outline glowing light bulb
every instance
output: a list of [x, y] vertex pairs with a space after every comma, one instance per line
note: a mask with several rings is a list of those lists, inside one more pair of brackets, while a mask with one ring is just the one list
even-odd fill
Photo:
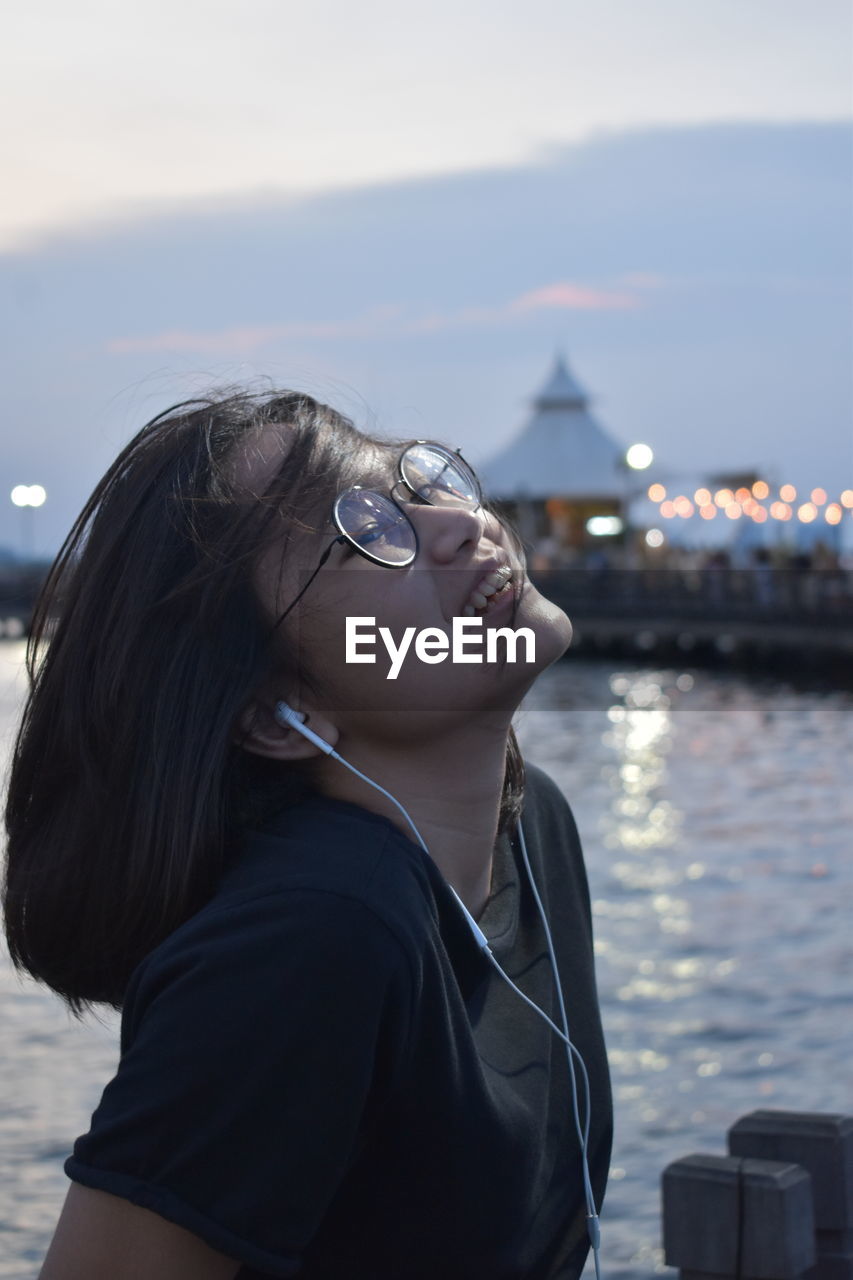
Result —
[[625, 455], [625, 460], [630, 468], [639, 470], [647, 468], [653, 460], [654, 456], [652, 449], [647, 444], [637, 443], [628, 448]]
[[37, 485], [18, 485], [13, 488], [10, 497], [14, 505], [21, 507], [40, 507], [46, 500], [47, 494], [43, 486]]

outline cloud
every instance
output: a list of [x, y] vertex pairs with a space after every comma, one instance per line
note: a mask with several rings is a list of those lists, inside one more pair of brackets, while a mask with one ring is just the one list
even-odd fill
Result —
[[[261, 196], [236, 204], [171, 208], [0, 257], [0, 343], [14, 355], [4, 386], [3, 462], [12, 479], [39, 479], [50, 493], [35, 531], [38, 548], [57, 546], [117, 445], [146, 417], [205, 386], [265, 375], [278, 384], [299, 386], [331, 403], [352, 404], [355, 420], [382, 421], [391, 433], [449, 437], [475, 459], [487, 457], [519, 425], [559, 346], [619, 438], [649, 440], [663, 466], [688, 472], [772, 465], [804, 490], [851, 471], [851, 171], [849, 122], [833, 125], [709, 126], [604, 136], [529, 164], [293, 199]], [[16, 509], [0, 503], [0, 544], [19, 545]]]
[[371, 308], [352, 322], [298, 322], [278, 325], [233, 327], [213, 332], [178, 330], [171, 330], [148, 336], [112, 339], [106, 344], [109, 351], [120, 354], [159, 351], [213, 353], [246, 352], [255, 350], [275, 341], [299, 339], [346, 339], [379, 336], [386, 331], [403, 309], [395, 304], [388, 304]]
[[531, 291], [514, 300], [509, 306], [509, 310], [516, 312], [523, 312], [545, 308], [559, 308], [577, 310], [604, 310], [634, 308], [639, 305], [639, 299], [636, 294], [588, 288], [567, 282], [561, 282]]
[[[406, 317], [402, 305], [392, 303], [375, 306], [349, 322], [293, 322], [284, 324], [233, 327], [217, 331], [170, 330], [148, 336], [113, 338], [107, 344], [107, 350], [116, 354], [162, 351], [207, 353], [248, 352], [282, 340], [315, 339], [366, 339], [400, 335], [415, 336], [462, 328], [483, 328], [511, 323], [521, 317], [546, 309], [589, 310], [633, 309], [642, 304], [637, 292], [596, 288], [563, 281], [536, 288], [497, 306], [467, 307], [448, 312], [427, 312]], [[650, 278], [639, 273], [632, 278], [636, 286], [647, 286]]]

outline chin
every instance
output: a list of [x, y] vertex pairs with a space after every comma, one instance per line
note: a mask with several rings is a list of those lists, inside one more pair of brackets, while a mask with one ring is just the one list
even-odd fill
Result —
[[515, 627], [530, 626], [536, 637], [536, 673], [549, 666], [566, 652], [570, 646], [573, 634], [571, 621], [565, 611], [542, 595], [527, 580], [514, 623]]

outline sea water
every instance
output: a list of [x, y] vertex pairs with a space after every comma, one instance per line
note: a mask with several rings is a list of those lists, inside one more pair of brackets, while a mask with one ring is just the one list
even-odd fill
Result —
[[[738, 1117], [758, 1107], [853, 1113], [853, 848], [853, 787], [853, 694], [837, 691], [804, 691], [776, 682], [680, 667], [625, 668], [567, 657], [540, 678], [516, 720], [524, 755], [549, 771], [572, 805], [585, 850], [594, 915], [598, 982], [614, 1092], [615, 1138], [609, 1187], [601, 1213], [603, 1274], [629, 1280], [665, 1271], [660, 1242], [660, 1176], [667, 1163], [691, 1152], [725, 1153], [725, 1131]], [[117, 1062], [117, 1014], [79, 1025], [51, 992], [14, 974], [5, 954], [0, 959], [0, 1271], [1, 1280], [32, 1280], [44, 1257], [68, 1184], [61, 1166], [76, 1136], [84, 1131]], [[0, 743], [7, 754], [24, 689], [21, 643], [0, 643]]]

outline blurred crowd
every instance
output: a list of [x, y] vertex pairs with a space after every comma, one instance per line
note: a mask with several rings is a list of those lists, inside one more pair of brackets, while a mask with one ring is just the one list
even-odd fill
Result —
[[823, 615], [853, 616], [853, 557], [845, 557], [818, 541], [811, 550], [757, 547], [733, 549], [692, 549], [666, 544], [650, 548], [643, 543], [579, 548], [558, 545], [553, 538], [542, 538], [529, 553], [528, 566], [531, 572], [558, 571], [578, 573], [590, 590], [602, 590], [606, 581], [621, 597], [639, 599], [641, 594], [702, 597], [708, 603], [737, 604], [741, 610], [748, 605], [771, 611], [805, 610]]

